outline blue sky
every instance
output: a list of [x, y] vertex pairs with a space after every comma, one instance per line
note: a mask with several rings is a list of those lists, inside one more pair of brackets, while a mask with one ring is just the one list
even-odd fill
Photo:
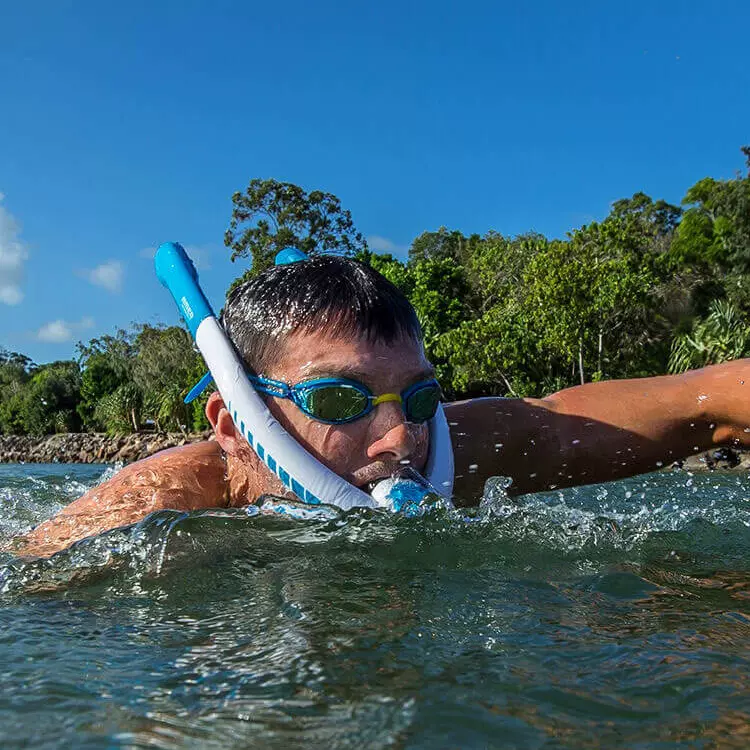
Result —
[[222, 239], [231, 211], [231, 195], [254, 177], [270, 177], [336, 193], [375, 248], [403, 253], [416, 234], [442, 225], [469, 233], [492, 229], [511, 235], [534, 229], [553, 237], [607, 213], [611, 202], [639, 190], [675, 202], [701, 176], [730, 177], [744, 165], [739, 147], [750, 142], [750, 4], [744, 1], [631, 3], [585, 2], [308, 2], [131, 2], [119, 4], [65, 0], [0, 2], [0, 286], [0, 346], [26, 353], [40, 363], [74, 355], [76, 342], [138, 322], [177, 323], [177, 310], [154, 276], [148, 253], [163, 240], [178, 240], [195, 252], [206, 291], [219, 308], [226, 286], [244, 269], [230, 263]]

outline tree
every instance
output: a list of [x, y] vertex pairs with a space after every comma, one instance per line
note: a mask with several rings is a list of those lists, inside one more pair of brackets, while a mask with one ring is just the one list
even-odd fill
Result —
[[750, 274], [750, 147], [743, 147], [742, 151], [746, 158], [748, 174], [744, 176], [738, 175], [732, 180], [718, 180], [708, 177], [700, 180], [687, 191], [683, 203], [687, 208], [672, 246], [672, 253], [678, 261], [720, 266], [722, 271], [737, 274]]
[[310, 255], [324, 252], [350, 255], [367, 248], [365, 239], [355, 228], [350, 212], [342, 208], [340, 201], [335, 195], [317, 190], [309, 192], [294, 184], [272, 180], [252, 179], [244, 192], [236, 192], [232, 197], [233, 209], [229, 227], [225, 234], [225, 245], [232, 250], [231, 260], [249, 256], [253, 261], [248, 275], [255, 275], [271, 265], [277, 252], [288, 247], [296, 248]]
[[79, 415], [87, 429], [107, 429], [107, 425], [97, 417], [97, 408], [102, 399], [113, 393], [121, 386], [131, 381], [136, 354], [135, 333], [119, 329], [114, 336], [107, 334], [89, 341], [86, 346], [80, 341], [77, 347], [79, 354], [79, 364], [82, 370], [81, 385], [81, 399], [77, 409]]
[[24, 389], [36, 368], [30, 358], [19, 353], [0, 348], [0, 433], [9, 434], [24, 434], [25, 430], [23, 419]]
[[24, 388], [21, 401], [21, 415], [24, 431], [34, 435], [42, 435], [58, 431], [62, 432], [77, 431], [80, 425], [76, 410], [80, 397], [81, 376], [78, 364], [73, 361], [59, 361], [39, 367]]
[[412, 283], [411, 300], [421, 324], [428, 356], [432, 355], [432, 346], [437, 338], [473, 315], [472, 294], [463, 267], [457, 264], [449, 257], [424, 259], [409, 266]]
[[460, 232], [456, 230], [449, 230], [445, 227], [440, 227], [436, 232], [425, 231], [413, 240], [409, 252], [409, 264], [429, 259], [438, 260], [449, 258], [457, 262], [463, 263], [470, 254], [475, 246], [480, 240], [479, 235], [474, 234], [467, 238]]
[[143, 401], [141, 392], [133, 382], [125, 382], [114, 391], [103, 396], [96, 405], [95, 414], [96, 419], [110, 435], [114, 435], [138, 431], [141, 424], [141, 412]]
[[177, 430], [185, 431], [193, 423], [194, 411], [205, 403], [186, 405], [183, 400], [189, 389], [197, 380], [196, 372], [205, 372], [205, 364], [195, 348], [188, 332], [179, 326], [163, 327], [142, 325], [135, 339], [137, 354], [133, 364], [133, 382], [141, 393], [143, 418], [153, 420], [158, 429]]

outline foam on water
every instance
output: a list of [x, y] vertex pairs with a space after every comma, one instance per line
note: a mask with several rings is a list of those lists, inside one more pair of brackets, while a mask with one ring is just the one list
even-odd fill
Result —
[[[612, 563], [613, 559], [634, 560], [643, 547], [678, 533], [680, 542], [690, 548], [692, 536], [704, 545], [713, 531], [723, 537], [723, 550], [730, 551], [750, 540], [750, 489], [744, 478], [674, 472], [646, 476], [626, 482], [560, 491], [513, 499], [506, 493], [511, 481], [501, 477], [489, 481], [478, 507], [471, 509], [434, 507], [418, 518], [408, 518], [383, 511], [360, 509], [344, 512], [329, 505], [312, 508], [269, 497], [246, 509], [191, 512], [160, 511], [132, 526], [116, 529], [78, 543], [47, 561], [9, 560], [0, 570], [0, 594], [23, 590], [43, 591], [116, 571], [121, 578], [159, 575], [168, 558], [190, 566], [196, 547], [215, 548], [210, 539], [232, 535], [235, 553], [244, 546], [235, 542], [251, 530], [288, 545], [393, 544], [400, 538], [418, 538], [426, 544], [440, 538], [441, 544], [474, 544], [506, 551], [508, 560], [577, 560], [581, 571]], [[93, 485], [111, 478], [120, 467], [109, 467], [90, 485], [68, 475], [52, 476], [25, 475], [1, 488], [4, 511], [0, 533], [7, 540], [45, 519]]]

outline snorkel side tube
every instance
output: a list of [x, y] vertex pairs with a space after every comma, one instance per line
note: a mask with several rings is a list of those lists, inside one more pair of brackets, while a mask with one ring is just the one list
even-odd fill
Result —
[[[381, 492], [376, 500], [330, 470], [303, 448], [273, 417], [262, 399], [249, 382], [243, 365], [201, 289], [194, 265], [181, 245], [169, 241], [158, 248], [154, 261], [157, 276], [173, 297], [207, 365], [235, 425], [261, 460], [300, 500], [312, 504], [326, 503], [347, 510], [353, 507], [380, 507], [388, 503], [391, 492]], [[429, 494], [450, 498], [453, 482], [453, 454], [447, 422], [440, 406], [429, 424], [430, 444], [426, 474], [430, 487], [422, 491], [425, 497]]]

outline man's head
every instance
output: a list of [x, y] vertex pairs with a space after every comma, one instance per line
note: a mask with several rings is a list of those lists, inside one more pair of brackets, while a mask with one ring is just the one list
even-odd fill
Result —
[[421, 344], [421, 329], [412, 305], [400, 291], [383, 276], [366, 264], [336, 256], [319, 256], [311, 259], [273, 267], [235, 288], [229, 297], [222, 315], [223, 326], [249, 370], [258, 374], [265, 374], [283, 354], [285, 342], [291, 334], [317, 332], [326, 333], [332, 338], [362, 338], [373, 343], [390, 344], [402, 338], [410, 338]]
[[[373, 394], [398, 393], [432, 376], [432, 369], [424, 355], [421, 331], [414, 309], [401, 292], [384, 277], [365, 264], [345, 258], [326, 256], [272, 268], [238, 287], [231, 293], [222, 316], [224, 327], [250, 372], [293, 385], [316, 378], [343, 377], [364, 384]], [[266, 397], [270, 411], [297, 440], [328, 467], [360, 487], [389, 474], [401, 463], [412, 463], [421, 470], [426, 460], [428, 437], [427, 425], [407, 423], [401, 405], [394, 401], [379, 404], [372, 412], [352, 422], [340, 425], [325, 424], [306, 415], [290, 400]], [[230, 439], [231, 423], [219, 419], [221, 406], [213, 396], [208, 408], [209, 418], [217, 426], [217, 438], [228, 453], [242, 454], [252, 460], [243, 439]], [[267, 482], [256, 491], [278, 492], [280, 488], [271, 484], [268, 472], [261, 468]]]

